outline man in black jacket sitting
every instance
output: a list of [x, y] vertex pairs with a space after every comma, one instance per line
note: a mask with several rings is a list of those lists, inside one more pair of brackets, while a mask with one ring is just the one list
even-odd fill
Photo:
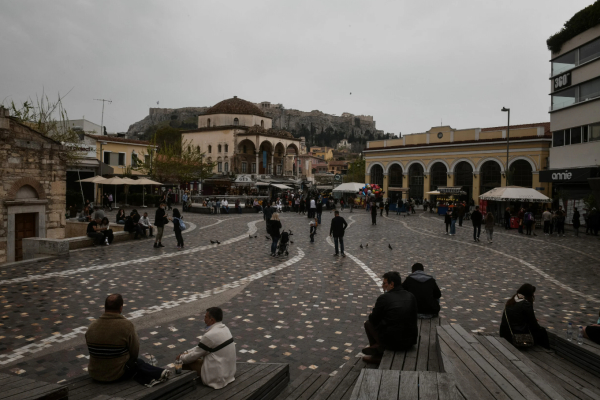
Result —
[[364, 325], [370, 345], [361, 351], [368, 356], [363, 357], [363, 361], [372, 364], [379, 364], [384, 350], [398, 351], [407, 349], [417, 343], [418, 332], [417, 321], [417, 301], [414, 295], [402, 287], [400, 274], [394, 271], [384, 273], [382, 287], [385, 293], [378, 297], [374, 308]]
[[432, 276], [425, 274], [423, 265], [420, 263], [415, 263], [412, 267], [412, 273], [407, 277], [402, 285], [404, 289], [408, 291], [414, 295], [417, 301], [418, 315], [419, 318], [431, 318], [437, 316], [440, 310], [440, 305], [439, 300], [441, 297], [441, 292], [435, 280]]

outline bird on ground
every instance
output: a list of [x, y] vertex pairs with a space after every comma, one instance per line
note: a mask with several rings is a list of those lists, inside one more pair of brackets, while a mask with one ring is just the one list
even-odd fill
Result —
[[391, 244], [388, 244], [389, 249], [392, 250], [392, 248]]
[[211, 245], [212, 244], [215, 244], [216, 242], [212, 240], [210, 240]]
[[222, 244], [217, 240], [216, 243], [218, 244]]
[[289, 242], [292, 244], [294, 244], [294, 242], [292, 241]]
[[361, 244], [360, 243], [360, 248], [363, 249], [363, 245]]
[[252, 235], [249, 235], [249, 239], [252, 239]]
[[257, 235], [255, 235], [254, 238], [257, 238]]
[[368, 242], [366, 245], [366, 248], [368, 248]]

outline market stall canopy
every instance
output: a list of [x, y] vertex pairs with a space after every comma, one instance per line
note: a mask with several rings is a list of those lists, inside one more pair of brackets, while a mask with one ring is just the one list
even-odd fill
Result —
[[458, 186], [456, 187], [438, 187], [437, 191], [438, 191], [442, 194], [449, 194], [464, 195], [468, 194], [466, 192], [462, 190], [462, 187]]
[[256, 186], [269, 186], [270, 184], [266, 182], [258, 182], [257, 181]]
[[116, 185], [127, 184], [121, 178], [117, 177], [112, 177], [114, 178], [105, 179], [105, 180], [100, 183], [104, 184]]
[[509, 186], [505, 187], [497, 187], [479, 196], [480, 200], [503, 201], [517, 201], [530, 202], [549, 203], [553, 201], [548, 197], [534, 189], [516, 186]]
[[126, 178], [122, 178], [122, 184], [131, 185], [142, 185], [136, 180], [135, 180], [125, 177]]
[[348, 183], [344, 183], [334, 188], [333, 191], [336, 192], [356, 193], [366, 185], [365, 183], [350, 182]]
[[388, 191], [394, 191], [405, 192], [409, 192], [410, 189], [409, 188], [393, 187], [388, 187]]
[[292, 190], [294, 189], [290, 187], [282, 184], [270, 184], [273, 186], [280, 189], [288, 190]]
[[101, 183], [106, 183], [104, 182], [108, 179], [102, 177], [102, 176], [97, 175], [97, 176], [92, 177], [79, 180], [76, 182], [84, 182]]
[[442, 193], [436, 190], [432, 191], [430, 191], [425, 193], [425, 194], [432, 195], [441, 195]]
[[150, 179], [146, 178], [141, 178], [135, 181], [138, 183], [136, 184], [141, 185], [162, 185], [162, 183], [154, 181]]

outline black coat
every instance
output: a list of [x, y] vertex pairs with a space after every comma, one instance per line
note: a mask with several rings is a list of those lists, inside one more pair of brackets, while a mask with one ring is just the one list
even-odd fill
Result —
[[282, 227], [282, 225], [280, 221], [272, 220], [269, 222], [268, 233], [273, 237], [280, 237], [280, 230]]
[[580, 227], [580, 215], [579, 211], [575, 211], [573, 215], [572, 224], [573, 222], [573, 227], [577, 229], [578, 228]]
[[[523, 300], [510, 307], [505, 307], [506, 314], [503, 311], [500, 329], [500, 336], [507, 339], [508, 341], [512, 341], [511, 329], [513, 334], [527, 333], [531, 333], [535, 335], [535, 332], [543, 329], [538, 323], [535, 316], [532, 303], [528, 302], [527, 300]], [[508, 322], [506, 315], [508, 314]]]
[[417, 271], [406, 278], [403, 284], [403, 288], [413, 294], [417, 301], [418, 313], [423, 314], [429, 314], [436, 315], [439, 313], [440, 309], [439, 299], [441, 298], [441, 292], [434, 278], [426, 274], [421, 271]]
[[264, 209], [263, 213], [264, 215], [264, 219], [269, 222], [274, 212], [274, 210], [271, 206], [266, 206]]
[[156, 211], [155, 217], [155, 221], [154, 225], [157, 227], [164, 227], [167, 223], [168, 225], [168, 218], [166, 217], [166, 213], [164, 209], [159, 207]]
[[394, 350], [403, 350], [417, 343], [418, 334], [417, 319], [417, 301], [413, 294], [400, 287], [392, 290], [379, 296], [374, 307], [372, 312], [369, 316], [369, 321], [374, 325], [378, 332], [379, 338], [385, 349]]
[[471, 215], [471, 220], [474, 227], [479, 226], [481, 226], [483, 218], [483, 216], [481, 212], [476, 210]]
[[332, 235], [335, 237], [343, 237], [344, 235], [345, 230], [348, 224], [346, 222], [344, 218], [340, 216], [337, 216], [332, 219], [330, 230], [330, 235]]

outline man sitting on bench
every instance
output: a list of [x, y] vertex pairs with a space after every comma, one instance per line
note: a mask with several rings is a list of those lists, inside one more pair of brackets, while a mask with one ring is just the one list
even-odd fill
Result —
[[100, 231], [104, 230], [100, 226], [102, 220], [97, 218], [88, 223], [87, 230], [87, 236], [93, 239], [93, 244], [94, 246], [103, 244], [104, 240], [104, 234]]
[[223, 316], [223, 312], [221, 308], [217, 307], [211, 307], [206, 310], [204, 321], [208, 327], [206, 333], [202, 336], [198, 345], [192, 349], [183, 354], [178, 355], [176, 359], [183, 361], [183, 369], [196, 371], [201, 378], [204, 384], [215, 389], [220, 389], [234, 381], [234, 377], [236, 370], [236, 351], [231, 332], [222, 322]]
[[440, 310], [440, 304], [441, 292], [435, 280], [432, 276], [425, 274], [423, 265], [420, 263], [415, 263], [412, 267], [412, 273], [407, 277], [402, 285], [404, 289], [408, 291], [414, 295], [417, 301], [418, 313], [418, 318], [432, 318], [437, 316]]
[[90, 356], [90, 361], [88, 367], [88, 373], [92, 379], [104, 382], [111, 382], [128, 379], [134, 376], [136, 381], [143, 384], [152, 384], [152, 381], [162, 381], [169, 378], [170, 371], [150, 365], [138, 358], [139, 350], [139, 341], [134, 325], [121, 314], [123, 309], [123, 297], [119, 294], [111, 294], [105, 300], [105, 313], [90, 324], [85, 336]]
[[369, 364], [379, 364], [384, 350], [400, 351], [405, 350], [417, 343], [418, 332], [417, 321], [417, 301], [414, 295], [402, 288], [400, 273], [393, 271], [384, 273], [382, 287], [385, 293], [379, 296], [371, 314], [364, 325], [370, 346], [363, 349], [363, 361]]

